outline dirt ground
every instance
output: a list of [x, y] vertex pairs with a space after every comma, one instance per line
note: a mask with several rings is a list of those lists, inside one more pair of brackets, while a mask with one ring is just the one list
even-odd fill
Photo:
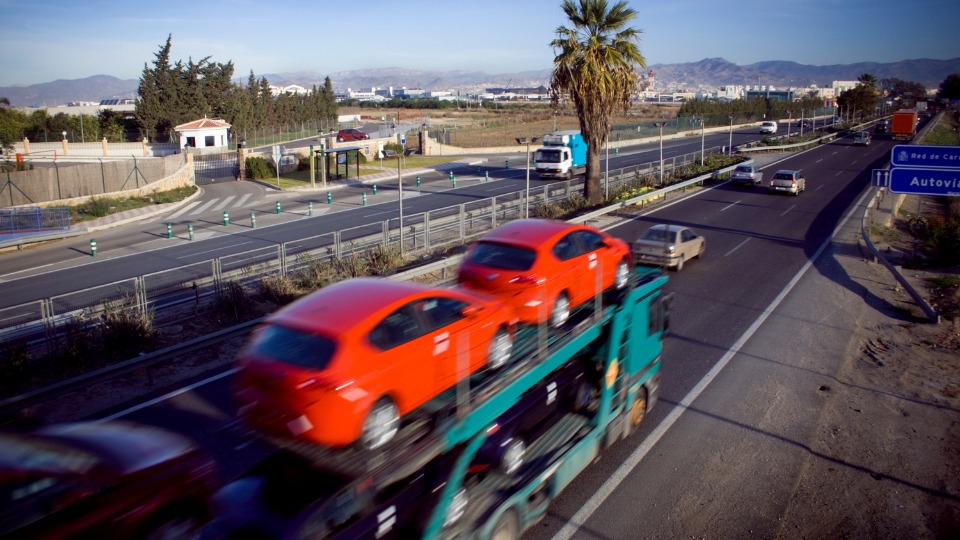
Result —
[[[960, 277], [960, 268], [904, 269], [904, 275], [940, 312], [952, 314], [952, 320], [944, 318], [938, 325], [927, 322], [920, 310], [883, 266], [864, 259], [849, 263], [850, 276], [887, 303], [886, 311], [864, 310], [866, 319], [860, 321], [862, 341], [851, 345], [838, 379], [843, 387], [831, 389], [831, 398], [822, 414], [818, 438], [811, 446], [811, 453], [822, 457], [811, 460], [800, 479], [779, 535], [784, 538], [960, 538], [960, 319], [957, 315], [960, 298], [956, 287], [930, 290], [928, 277]], [[897, 265], [913, 257], [914, 240], [907, 230], [907, 216], [902, 216], [884, 235], [882, 245]], [[903, 206], [911, 209], [924, 208], [927, 215], [939, 211], [935, 203], [908, 196]], [[853, 468], [836, 464], [858, 464]]]

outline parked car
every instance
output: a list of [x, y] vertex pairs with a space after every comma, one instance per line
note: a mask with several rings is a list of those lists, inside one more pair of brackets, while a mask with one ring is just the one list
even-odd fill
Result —
[[859, 146], [869, 146], [871, 142], [871, 138], [870, 134], [866, 131], [859, 131], [854, 134], [853, 144]]
[[337, 141], [340, 142], [350, 141], [367, 140], [370, 138], [368, 134], [364, 132], [357, 129], [348, 128], [350, 129], [342, 129], [338, 131], [337, 137]]
[[705, 239], [690, 229], [679, 225], [658, 224], [651, 227], [632, 243], [633, 258], [638, 262], [646, 262], [673, 268], [678, 272], [682, 270], [686, 261], [702, 257], [705, 250]]
[[736, 184], [744, 184], [754, 186], [760, 185], [762, 182], [762, 176], [763, 174], [755, 165], [745, 164], [743, 165], [738, 165], [731, 174], [730, 179], [731, 183]]
[[47, 425], [24, 433], [0, 432], [0, 537], [57, 539], [66, 538], [183, 538], [197, 533], [208, 518], [207, 500], [216, 487], [217, 466], [206, 452], [182, 436], [159, 428], [115, 421], [99, 423], [89, 422]]
[[776, 134], [778, 130], [778, 126], [777, 122], [773, 121], [765, 121], [760, 124], [759, 133], [764, 134]]
[[[323, 288], [287, 306], [267, 318], [240, 355], [236, 391], [241, 419], [269, 434], [339, 448], [359, 441], [365, 448], [377, 448], [389, 442], [398, 432], [400, 417], [416, 409], [463, 378], [483, 368], [497, 369], [507, 364], [511, 356], [517, 316], [504, 301], [467, 290], [431, 287], [419, 284], [376, 278], [355, 278]], [[459, 366], [464, 352], [466, 372]]]
[[458, 271], [458, 282], [464, 287], [497, 295], [514, 307], [523, 323], [537, 324], [548, 322], [553, 327], [560, 327], [567, 321], [571, 310], [593, 299], [598, 292], [613, 288], [619, 290], [627, 287], [631, 263], [629, 246], [623, 241], [593, 227], [545, 219], [524, 219], [508, 223], [492, 231], [469, 248]]
[[787, 192], [797, 196], [801, 192], [805, 190], [805, 178], [801, 172], [793, 170], [778, 170], [773, 176], [768, 190], [770, 193]]

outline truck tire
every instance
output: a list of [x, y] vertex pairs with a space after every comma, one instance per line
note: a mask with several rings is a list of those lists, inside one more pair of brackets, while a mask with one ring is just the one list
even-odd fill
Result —
[[647, 399], [646, 388], [641, 386], [636, 395], [629, 405], [623, 432], [623, 438], [627, 438], [645, 419], [647, 406]]
[[516, 540], [520, 538], [519, 522], [515, 512], [511, 509], [504, 512], [499, 518], [491, 531], [490, 540]]

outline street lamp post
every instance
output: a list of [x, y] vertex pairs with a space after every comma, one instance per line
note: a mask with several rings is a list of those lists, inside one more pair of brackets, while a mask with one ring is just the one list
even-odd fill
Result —
[[657, 122], [653, 125], [659, 129], [659, 139], [660, 153], [659, 176], [659, 182], [662, 187], [663, 184], [663, 170], [664, 166], [663, 161], [663, 128], [667, 122]]
[[790, 131], [792, 122], [792, 111], [788, 111], [788, 122], [787, 127], [788, 125], [788, 131], [787, 136], [789, 140], [790, 135]]
[[703, 118], [700, 118], [699, 120], [701, 127], [701, 167], [703, 167], [705, 162], [705, 123]]
[[403, 197], [402, 184], [401, 163], [401, 159], [398, 155], [397, 162], [398, 185], [399, 195], [399, 231], [400, 253], [402, 258], [404, 250], [403, 237]]
[[540, 139], [537, 137], [530, 138], [524, 137], [514, 139], [519, 144], [525, 145], [526, 159], [526, 170], [525, 205], [524, 217], [529, 219], [530, 180], [530, 158], [529, 147], [531, 143], [535, 143]]
[[735, 116], [732, 115], [728, 116], [728, 117], [730, 121], [729, 136], [728, 151], [728, 155], [732, 155], [732, 137], [733, 121], [734, 117]]

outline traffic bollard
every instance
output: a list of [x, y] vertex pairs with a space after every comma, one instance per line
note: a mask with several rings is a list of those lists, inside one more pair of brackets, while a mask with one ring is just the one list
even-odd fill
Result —
[[377, 193], [377, 185], [375, 184], [373, 184], [372, 189], [373, 191], [373, 195], [376, 195]]
[[313, 205], [311, 200], [309, 203], [308, 201], [308, 217], [311, 216], [312, 216], [312, 211]]
[[191, 242], [194, 238], [194, 231], [192, 223], [191, 223], [187, 225], [188, 229], [189, 239]]
[[615, 156], [618, 156], [619, 154], [619, 148], [615, 148]]
[[416, 183], [417, 187], [420, 187], [421, 185], [421, 179], [419, 175], [418, 175], [416, 179]]
[[505, 160], [505, 169], [508, 170], [509, 168], [509, 160]]
[[256, 217], [255, 212], [251, 212], [250, 216], [251, 222], [251, 228], [256, 228]]
[[489, 173], [487, 170], [485, 173], [485, 180], [483, 181], [488, 182], [489, 180]]
[[167, 238], [169, 239], [173, 237], [172, 230], [172, 223], [167, 222], [169, 223], [165, 224], [167, 225]]
[[453, 171], [451, 170], [449, 173], [449, 179], [451, 182], [455, 181], [455, 179]]
[[229, 215], [228, 211], [224, 211], [223, 214], [223, 220], [224, 226], [228, 226], [229, 224]]
[[327, 204], [332, 204], [332, 192], [328, 191], [327, 194]]
[[91, 256], [96, 256], [97, 252], [97, 243], [96, 239], [91, 239], [90, 242], [91, 252]]
[[279, 200], [276, 203], [276, 214], [280, 214], [281, 212], [281, 204]]
[[367, 198], [366, 193], [365, 191], [362, 195], [362, 206], [366, 206], [367, 204]]
[[455, 188], [457, 187], [456, 180], [454, 177], [452, 180], [452, 187]]

